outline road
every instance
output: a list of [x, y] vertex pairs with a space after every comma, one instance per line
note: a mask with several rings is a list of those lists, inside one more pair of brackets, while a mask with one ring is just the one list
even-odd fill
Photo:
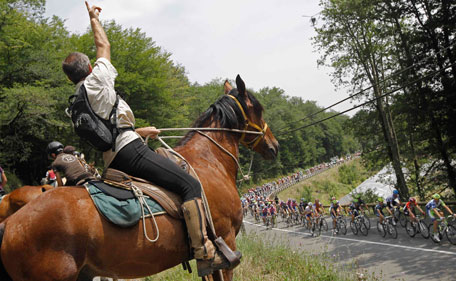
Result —
[[324, 232], [318, 237], [311, 237], [309, 232], [301, 226], [286, 227], [285, 223], [279, 222], [278, 228], [267, 229], [262, 225], [254, 222], [252, 216], [248, 215], [244, 222], [245, 228], [248, 233], [253, 232], [273, 241], [279, 240], [289, 244], [291, 248], [311, 253], [326, 254], [335, 258], [339, 265], [350, 266], [355, 266], [369, 274], [373, 273], [381, 280], [456, 280], [456, 245], [451, 244], [444, 238], [441, 244], [436, 244], [430, 239], [424, 239], [418, 233], [414, 238], [410, 238], [402, 227], [398, 224], [398, 239], [382, 238], [377, 232], [375, 224], [377, 219], [371, 219], [372, 225], [368, 236], [354, 235], [348, 227], [347, 235], [333, 235], [331, 230], [332, 224], [328, 218], [329, 232]]

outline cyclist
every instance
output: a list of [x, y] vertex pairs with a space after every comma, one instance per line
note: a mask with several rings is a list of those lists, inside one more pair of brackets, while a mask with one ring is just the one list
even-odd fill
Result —
[[298, 205], [295, 199], [293, 199], [291, 205], [294, 213], [297, 213], [298, 209]]
[[263, 201], [261, 207], [261, 216], [264, 224], [266, 224], [266, 219], [268, 215], [268, 209], [269, 203], [268, 201], [268, 205], [264, 205]]
[[338, 233], [338, 231], [336, 227], [336, 223], [337, 217], [341, 215], [341, 213], [342, 209], [338, 200], [335, 200], [335, 197], [331, 197], [333, 198], [333, 200], [330, 205], [329, 210], [331, 217], [333, 221], [333, 228], [336, 234]]
[[304, 211], [304, 215], [306, 219], [309, 226], [311, 225], [311, 218], [314, 217], [314, 213], [313, 206], [312, 202], [308, 202], [308, 203]]
[[303, 214], [306, 206], [308, 204], [305, 202], [305, 198], [301, 198], [300, 200], [299, 207], [298, 205], [300, 213]]
[[317, 215], [322, 215], [324, 214], [324, 210], [323, 206], [319, 201], [319, 199], [315, 199], [315, 202], [313, 206], [315, 211]]
[[362, 210], [363, 212], [363, 206], [367, 208], [366, 204], [364, 202], [361, 198], [360, 194], [355, 194], [353, 197], [352, 203], [350, 204], [349, 209], [350, 207], [351, 221], [354, 222], [354, 218], [359, 215]]
[[276, 213], [276, 207], [274, 206], [275, 205], [270, 203], [268, 208], [268, 212], [271, 217], [271, 223], [274, 224], [274, 221]]
[[[396, 206], [398, 207], [402, 205], [402, 204], [400, 201], [399, 194], [398, 190], [395, 189], [393, 192], [393, 194], [386, 199], [387, 207], [394, 215], [394, 207]], [[395, 218], [396, 220], [399, 218]]]
[[415, 198], [414, 197], [410, 197], [409, 202], [407, 202], [403, 210], [405, 215], [409, 215], [411, 219], [412, 220], [417, 221], [416, 219], [416, 215], [415, 208], [419, 208], [418, 209], [425, 217], [425, 212], [419, 207]]
[[440, 195], [435, 193], [432, 197], [433, 199], [429, 201], [426, 205], [426, 210], [428, 215], [433, 223], [433, 230], [434, 240], [438, 242], [440, 242], [440, 240], [437, 229], [438, 223], [437, 217], [442, 220], [444, 213], [439, 211], [439, 207], [442, 206], [452, 215], [455, 216], [455, 215], [446, 205], [441, 199], [440, 201]]
[[[375, 213], [378, 218], [379, 216], [380, 223], [384, 223], [383, 222], [385, 216], [383, 212], [383, 208], [384, 210], [386, 206], [384, 203], [384, 198], [380, 197], [379, 196], [377, 205], [375, 207]], [[393, 215], [390, 209], [388, 208], [386, 208], [386, 209], [391, 216]]]

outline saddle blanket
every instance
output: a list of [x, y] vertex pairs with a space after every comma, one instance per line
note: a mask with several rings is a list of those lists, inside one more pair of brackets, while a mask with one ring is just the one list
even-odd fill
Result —
[[[106, 219], [117, 226], [125, 228], [133, 226], [138, 223], [142, 216], [141, 208], [139, 200], [137, 198], [123, 199], [119, 199], [104, 193], [101, 189], [96, 186], [98, 182], [87, 182], [85, 186], [97, 209]], [[159, 205], [156, 201], [146, 196], [146, 201], [154, 215], [160, 215], [166, 213], [163, 207]], [[148, 209], [144, 205], [144, 209], [146, 216], [150, 215]]]

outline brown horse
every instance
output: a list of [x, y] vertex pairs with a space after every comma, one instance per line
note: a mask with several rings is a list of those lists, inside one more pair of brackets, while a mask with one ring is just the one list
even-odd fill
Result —
[[[3, 233], [1, 248], [2, 263], [12, 280], [90, 280], [94, 276], [108, 276], [116, 278], [136, 278], [152, 275], [184, 262], [190, 258], [189, 246], [184, 223], [168, 215], [156, 216], [160, 232], [158, 242], [152, 243], [145, 239], [141, 220], [135, 227], [123, 229], [111, 224], [99, 214], [85, 189], [80, 187], [56, 188], [42, 195], [42, 199], [31, 202], [0, 224], [0, 234]], [[187, 134], [175, 150], [188, 160], [198, 174], [207, 196], [217, 235], [222, 237], [232, 249], [236, 249], [235, 239], [242, 222], [242, 209], [236, 186], [237, 165], [234, 159], [204, 135], [193, 131]], [[237, 158], [240, 140], [267, 159], [275, 158], [278, 151], [278, 143], [262, 117], [263, 108], [253, 95], [247, 91], [239, 75], [236, 79], [237, 89], [233, 89], [225, 82], [225, 92], [231, 94], [223, 96], [210, 107], [195, 123], [195, 127], [204, 127], [258, 130], [263, 131], [263, 135], [243, 134], [226, 131], [211, 131], [206, 133], [226, 150]], [[148, 219], [146, 226], [150, 237], [157, 233]], [[225, 280], [232, 280], [233, 271], [223, 271]]]
[[0, 222], [4, 221], [8, 217], [17, 211], [25, 205], [34, 199], [41, 195], [46, 191], [52, 189], [53, 187], [49, 185], [45, 185], [41, 186], [24, 186], [14, 190], [10, 193], [6, 194], [3, 198], [0, 203]]

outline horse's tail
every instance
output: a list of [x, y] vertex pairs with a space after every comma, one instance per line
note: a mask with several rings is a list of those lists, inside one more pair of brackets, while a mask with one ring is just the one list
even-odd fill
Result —
[[[11, 277], [8, 274], [4, 266], [2, 261], [1, 254], [0, 255], [0, 280], [11, 281], [13, 281]], [[1, 248], [4, 234], [5, 230], [5, 222], [1, 223], [0, 224], [0, 250]]]

